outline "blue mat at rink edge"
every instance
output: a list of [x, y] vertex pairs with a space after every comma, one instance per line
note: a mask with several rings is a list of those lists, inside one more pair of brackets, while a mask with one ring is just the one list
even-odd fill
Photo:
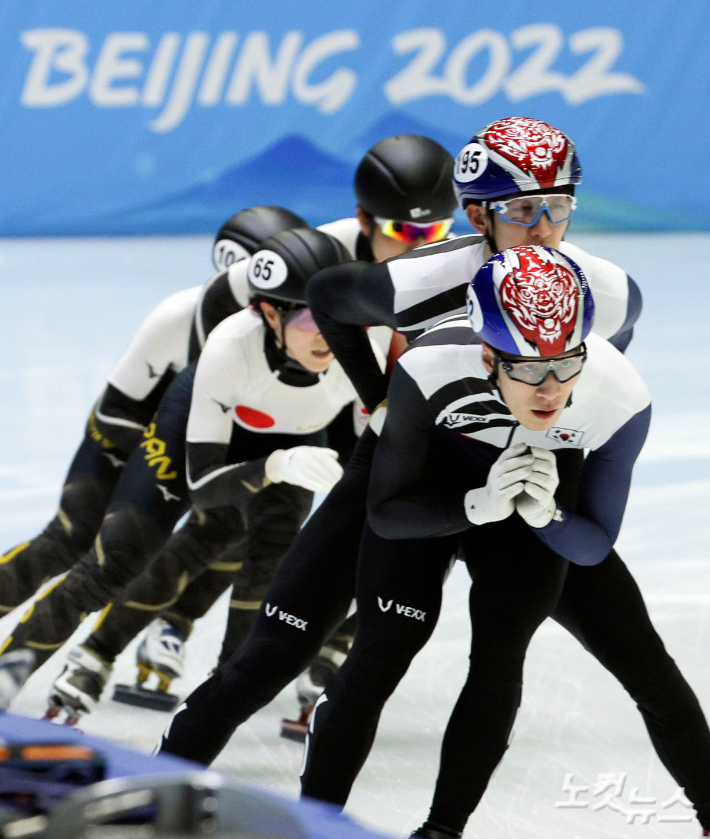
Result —
[[[232, 812], [242, 804], [244, 819], [238, 818], [239, 824], [233, 826], [222, 821], [220, 825], [221, 835], [225, 835], [224, 831], [233, 829], [235, 835], [242, 830], [247, 830], [248, 834], [281, 839], [388, 839], [385, 835], [365, 829], [330, 807], [313, 801], [294, 801], [278, 797], [248, 785], [236, 784], [233, 778], [188, 761], [165, 755], [152, 756], [115, 745], [109, 741], [87, 735], [75, 729], [0, 711], [0, 746], [58, 743], [69, 743], [89, 747], [102, 755], [106, 761], [106, 779], [123, 779], [138, 781], [142, 776], [154, 778], [158, 785], [169, 779], [185, 779], [200, 771], [212, 779], [220, 779], [226, 787], [237, 790], [230, 803]], [[0, 795], [3, 791], [2, 772], [0, 768]], [[77, 797], [84, 797], [84, 791], [76, 793]], [[239, 798], [238, 791], [243, 792], [243, 799]]]

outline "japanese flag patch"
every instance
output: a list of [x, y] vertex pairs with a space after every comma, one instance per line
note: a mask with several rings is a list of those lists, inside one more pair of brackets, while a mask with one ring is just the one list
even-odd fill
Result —
[[580, 446], [584, 433], [578, 430], [574, 430], [557, 427], [553, 427], [548, 430], [546, 436], [554, 440], [559, 443], [574, 446]]

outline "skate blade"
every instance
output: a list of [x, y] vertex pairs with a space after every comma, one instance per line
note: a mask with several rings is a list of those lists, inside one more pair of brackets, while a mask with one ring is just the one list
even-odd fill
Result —
[[294, 720], [282, 719], [281, 724], [280, 736], [286, 739], [301, 743], [305, 743], [306, 738], [308, 731], [308, 722], [302, 722], [299, 720]]
[[[60, 725], [75, 728], [80, 720], [81, 713], [74, 710], [70, 710], [64, 707], [51, 706], [46, 712], [41, 720], [51, 722], [56, 725]], [[61, 715], [64, 715], [63, 719], [59, 719]]]
[[112, 697], [114, 701], [158, 711], [169, 712], [173, 711], [179, 703], [180, 699], [177, 695], [161, 691], [152, 690], [144, 688], [139, 685], [116, 684]]
[[314, 706], [310, 704], [301, 708], [301, 712], [297, 720], [282, 719], [280, 735], [283, 737], [297, 742], [304, 743], [308, 732], [310, 719]]

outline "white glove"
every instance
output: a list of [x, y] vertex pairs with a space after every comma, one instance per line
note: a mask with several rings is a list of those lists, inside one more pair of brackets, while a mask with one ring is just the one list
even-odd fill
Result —
[[338, 452], [328, 448], [308, 446], [298, 446], [288, 449], [277, 449], [268, 456], [265, 463], [265, 474], [272, 483], [286, 482], [313, 491], [329, 491], [343, 474], [343, 469], [337, 460]]
[[523, 492], [524, 482], [529, 477], [534, 458], [526, 444], [520, 443], [504, 451], [491, 467], [485, 487], [470, 490], [466, 493], [464, 501], [467, 518], [476, 526], [505, 519], [512, 514], [515, 508], [513, 498]]
[[534, 457], [534, 460], [530, 474], [524, 484], [524, 492], [517, 497], [515, 501], [516, 510], [529, 526], [536, 528], [541, 528], [547, 525], [552, 519], [556, 510], [556, 505], [554, 494], [559, 483], [555, 454], [550, 451], [531, 446], [530, 450]]

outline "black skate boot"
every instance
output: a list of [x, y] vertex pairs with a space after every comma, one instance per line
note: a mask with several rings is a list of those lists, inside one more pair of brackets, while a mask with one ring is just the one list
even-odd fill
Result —
[[462, 832], [452, 830], [443, 826], [427, 820], [418, 830], [411, 834], [412, 838], [417, 837], [420, 839], [460, 839]]
[[80, 646], [70, 651], [65, 668], [53, 683], [49, 699], [49, 706], [44, 719], [56, 719], [60, 714], [65, 713], [64, 725], [75, 726], [82, 715], [93, 711], [110, 676], [112, 669], [111, 664], [103, 659], [95, 652], [84, 646]]

